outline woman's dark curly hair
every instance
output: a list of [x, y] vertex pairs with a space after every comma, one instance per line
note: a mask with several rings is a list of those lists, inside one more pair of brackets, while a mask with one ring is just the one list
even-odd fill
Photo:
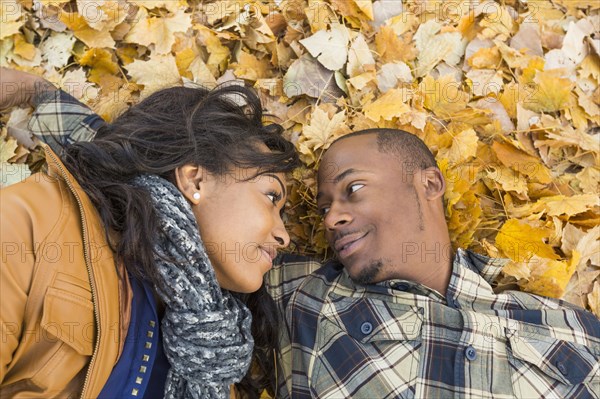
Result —
[[[176, 87], [159, 91], [129, 109], [111, 123], [101, 126], [92, 142], [78, 142], [65, 147], [61, 158], [97, 208], [108, 234], [117, 232], [119, 239], [111, 242], [117, 262], [123, 262], [129, 272], [138, 277], [152, 281], [154, 272], [153, 232], [157, 229], [155, 213], [148, 192], [129, 183], [140, 174], [155, 174], [173, 182], [175, 169], [186, 164], [196, 164], [215, 174], [225, 174], [233, 167], [258, 168], [259, 173], [288, 173], [300, 164], [293, 145], [282, 137], [282, 126], [275, 124], [263, 125], [263, 114], [260, 100], [252, 90], [238, 85], [228, 85], [213, 89]], [[246, 303], [253, 315], [252, 332], [255, 340], [254, 363], [263, 373], [253, 374], [251, 369], [237, 387], [244, 398], [258, 398], [263, 389], [275, 391], [273, 351], [277, 343], [278, 319], [274, 303], [263, 285], [258, 292], [247, 295], [236, 295]], [[264, 152], [264, 144], [272, 151]]]

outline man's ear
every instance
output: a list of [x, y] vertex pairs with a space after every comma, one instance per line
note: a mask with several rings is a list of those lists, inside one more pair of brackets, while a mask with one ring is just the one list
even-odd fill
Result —
[[431, 167], [421, 171], [421, 183], [423, 184], [425, 193], [427, 200], [434, 200], [443, 197], [446, 187], [445, 180], [440, 170], [436, 167]]
[[187, 164], [175, 169], [175, 175], [176, 185], [188, 201], [194, 204], [198, 204], [202, 196], [202, 186], [205, 172], [203, 168], [197, 165]]

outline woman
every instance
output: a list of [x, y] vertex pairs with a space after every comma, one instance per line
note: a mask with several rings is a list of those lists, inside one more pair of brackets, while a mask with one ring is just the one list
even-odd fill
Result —
[[[260, 101], [252, 91], [235, 85], [211, 91], [179, 87], [158, 91], [110, 123], [100, 126], [94, 141], [68, 144], [59, 156], [46, 146], [47, 170], [0, 191], [2, 257], [0, 265], [0, 321], [3, 325], [0, 352], [0, 394], [15, 397], [79, 396], [84, 397], [162, 397], [227, 398], [230, 384], [236, 383], [241, 396], [255, 397], [264, 387], [274, 388], [274, 382], [254, 377], [248, 370], [252, 356], [269, 376], [277, 325], [262, 283], [264, 274], [271, 266], [277, 250], [290, 242], [280, 217], [285, 200], [285, 175], [299, 164], [293, 145], [282, 138], [280, 125], [263, 126]], [[31, 100], [37, 86], [37, 98], [67, 94], [52, 91], [39, 95], [48, 86], [35, 76], [2, 69], [0, 108]], [[6, 83], [17, 83], [21, 96], [7, 96]]]

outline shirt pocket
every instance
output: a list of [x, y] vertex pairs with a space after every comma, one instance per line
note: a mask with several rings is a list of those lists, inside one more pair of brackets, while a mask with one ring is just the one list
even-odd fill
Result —
[[348, 397], [357, 398], [390, 397], [409, 398], [413, 397], [418, 369], [423, 319], [423, 310], [415, 306], [391, 303], [379, 300], [364, 298], [343, 298], [328, 300], [325, 305], [317, 333], [316, 348], [309, 369], [312, 395], [322, 398], [333, 398]]
[[600, 355], [584, 345], [573, 342], [526, 333], [513, 332], [506, 333], [510, 347], [509, 354], [509, 361], [512, 367], [512, 381], [515, 395], [522, 397], [555, 397], [559, 398], [568, 397], [592, 398], [598, 396], [598, 387], [600, 383], [599, 368]]

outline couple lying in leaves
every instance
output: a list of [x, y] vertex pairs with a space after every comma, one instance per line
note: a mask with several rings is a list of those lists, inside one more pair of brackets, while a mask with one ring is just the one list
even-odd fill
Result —
[[565, 302], [513, 290], [497, 294], [490, 285], [506, 262], [461, 249], [452, 250], [443, 208], [444, 179], [429, 149], [415, 136], [398, 130], [384, 129], [355, 132], [338, 139], [326, 152], [320, 163], [317, 200], [327, 237], [336, 257], [324, 264], [296, 255], [276, 255], [290, 241], [281, 219], [286, 198], [286, 174], [299, 164], [293, 146], [281, 137], [279, 125], [263, 126], [260, 102], [253, 92], [240, 86], [224, 86], [211, 91], [197, 88], [173, 88], [156, 92], [108, 124], [75, 99], [30, 75], [4, 70], [2, 80], [21, 81], [29, 94], [2, 99], [1, 109], [27, 101], [36, 107], [29, 128], [43, 142], [47, 163], [45, 170], [1, 191], [2, 224], [1, 297], [2, 349], [0, 353], [0, 393], [16, 397], [44, 396], [210, 398], [275, 396], [284, 398], [485, 397], [598, 397], [600, 382], [600, 322], [593, 314]]

